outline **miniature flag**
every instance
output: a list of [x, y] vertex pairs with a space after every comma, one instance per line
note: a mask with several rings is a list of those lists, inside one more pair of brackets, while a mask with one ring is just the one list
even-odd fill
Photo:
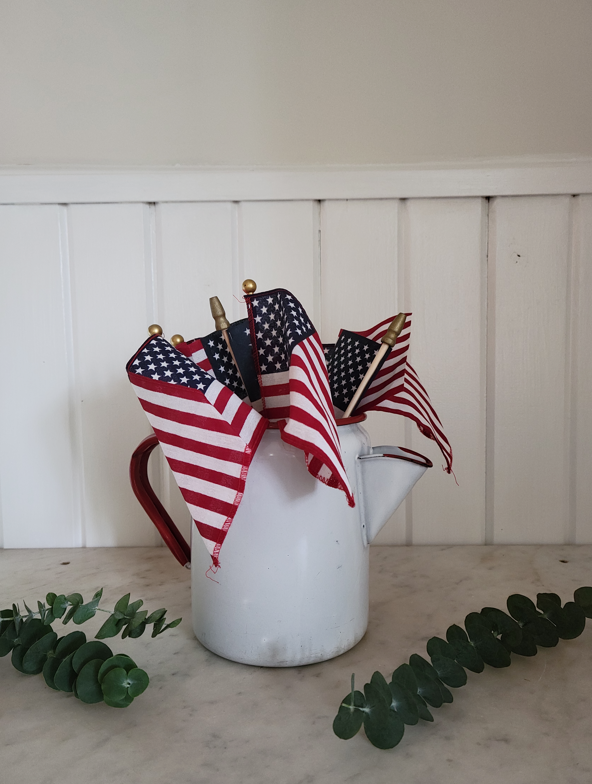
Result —
[[[406, 323], [393, 349], [389, 351], [360, 400], [354, 413], [359, 414], [372, 410], [384, 411], [402, 415], [414, 421], [424, 436], [436, 441], [446, 461], [446, 472], [451, 473], [452, 451], [439, 418], [426, 391], [414, 370], [407, 361], [410, 336], [411, 314], [407, 314]], [[333, 402], [338, 413], [343, 414], [381, 345], [380, 341], [393, 318], [382, 321], [371, 329], [359, 333], [342, 330], [334, 347], [327, 346], [329, 374]]]
[[200, 367], [228, 387], [243, 400], [251, 403], [256, 410], [260, 410], [260, 393], [253, 359], [248, 318], [232, 323], [227, 330], [236, 360], [238, 364], [237, 369], [222, 332], [218, 330], [204, 337], [177, 344], [177, 349], [190, 358]]
[[271, 421], [279, 423], [282, 440], [304, 451], [308, 471], [316, 478], [328, 485], [344, 491], [350, 506], [354, 505], [353, 496], [343, 464], [331, 398], [323, 347], [313, 325], [299, 302], [286, 290], [278, 289], [272, 291], [245, 297], [250, 323], [252, 341], [256, 348], [255, 357], [263, 406], [262, 415]]
[[267, 424], [264, 418], [229, 389], [159, 336], [151, 336], [127, 364], [128, 375], [162, 448], [199, 532], [212, 557], [213, 565], [218, 568], [220, 550], [243, 495], [248, 469]]

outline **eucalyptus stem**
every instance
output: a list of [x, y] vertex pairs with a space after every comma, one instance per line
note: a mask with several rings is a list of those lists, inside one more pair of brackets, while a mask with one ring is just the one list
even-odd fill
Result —
[[524, 656], [535, 656], [539, 647], [555, 647], [560, 639], [574, 639], [583, 632], [587, 618], [592, 618], [592, 587], [581, 587], [574, 592], [574, 601], [562, 605], [559, 595], [551, 593], [538, 593], [536, 605], [527, 597], [515, 593], [507, 599], [508, 613], [489, 607], [467, 614], [463, 627], [454, 624], [447, 629], [446, 639], [431, 637], [426, 646], [431, 662], [417, 654], [412, 654], [408, 662], [394, 670], [389, 684], [380, 672], [375, 672], [363, 692], [355, 690], [355, 680], [352, 674], [351, 689], [342, 702], [333, 723], [333, 730], [339, 738], [350, 739], [364, 726], [366, 736], [373, 745], [382, 749], [394, 748], [403, 738], [406, 725], [415, 725], [421, 720], [434, 721], [429, 707], [437, 708], [454, 700], [448, 687], [457, 688], [467, 683], [467, 670], [477, 673], [484, 671], [485, 664], [497, 668], [510, 666], [512, 653]]
[[[126, 707], [148, 687], [150, 677], [126, 654], [116, 654], [100, 640], [111, 637], [140, 637], [149, 625], [153, 626], [151, 636], [155, 637], [181, 623], [181, 618], [166, 624], [166, 610], [162, 608], [151, 613], [139, 609], [143, 604], [142, 599], [130, 603], [130, 593], [120, 598], [111, 612], [98, 607], [103, 591], [102, 587], [86, 604], [80, 593], [64, 594], [47, 593], [45, 602], [37, 601], [37, 611], [32, 611], [23, 600], [26, 614], [22, 614], [17, 603], [0, 612], [0, 657], [12, 652], [11, 660], [14, 667], [24, 674], [37, 674], [42, 672], [46, 683], [52, 689], [72, 693], [82, 701], [88, 703], [104, 702], [113, 707]], [[50, 625], [60, 618], [65, 625], [71, 620], [78, 626], [94, 617], [97, 611], [106, 612], [109, 616], [95, 636], [96, 640], [88, 642], [83, 631], [73, 631], [61, 639]]]

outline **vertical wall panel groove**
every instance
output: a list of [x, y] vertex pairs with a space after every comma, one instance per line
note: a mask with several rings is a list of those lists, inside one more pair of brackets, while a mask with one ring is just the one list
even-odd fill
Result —
[[578, 196], [574, 205], [573, 237], [574, 331], [573, 349], [572, 448], [572, 489], [574, 493], [574, 537], [577, 544], [592, 543], [592, 325], [592, 195]]
[[75, 350], [73, 318], [73, 297], [68, 213], [68, 205], [58, 205], [60, 265], [62, 284], [62, 297], [64, 317], [65, 349], [67, 358], [69, 397], [69, 418], [71, 446], [73, 542], [73, 546], [86, 547], [86, 529], [84, 496], [85, 480], [83, 455], [82, 414], [80, 404], [80, 389]]

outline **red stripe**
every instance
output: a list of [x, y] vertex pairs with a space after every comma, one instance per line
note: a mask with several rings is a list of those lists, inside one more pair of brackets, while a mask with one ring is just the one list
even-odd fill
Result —
[[201, 466], [197, 466], [186, 462], [170, 458], [166, 458], [171, 469], [176, 474], [190, 476], [238, 491], [242, 492], [244, 483], [239, 477]]
[[226, 537], [226, 530], [213, 527], [195, 520], [194, 521], [199, 532], [202, 537], [210, 541], [221, 545]]
[[163, 443], [173, 446], [185, 449], [188, 451], [203, 454], [229, 462], [243, 465], [247, 465], [251, 458], [243, 452], [220, 447], [210, 443], [199, 442], [155, 428], [154, 431], [159, 440]]
[[[192, 413], [180, 411], [169, 407], [164, 407], [146, 400], [140, 399], [143, 408], [146, 412], [167, 420], [188, 426], [199, 427], [212, 432], [217, 432], [228, 435], [236, 436], [237, 434], [229, 423], [219, 417], [213, 417], [203, 416]], [[207, 403], [205, 397], [203, 402]]]
[[230, 517], [234, 515], [236, 511], [236, 504], [228, 502], [185, 488], [180, 488], [181, 493], [186, 502], [206, 510], [220, 514], [226, 517]]
[[234, 394], [230, 389], [222, 385], [221, 384], [222, 388], [218, 394], [213, 402], [207, 398], [208, 400], [219, 413], [223, 413], [229, 400]]

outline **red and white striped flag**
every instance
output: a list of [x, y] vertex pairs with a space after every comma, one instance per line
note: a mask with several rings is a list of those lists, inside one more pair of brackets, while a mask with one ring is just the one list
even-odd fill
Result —
[[323, 347], [313, 325], [298, 300], [285, 290], [277, 289], [272, 291], [245, 297], [251, 329], [251, 340], [256, 349], [255, 357], [263, 407], [262, 415], [270, 421], [279, 423], [282, 440], [304, 451], [308, 471], [316, 478], [330, 486], [343, 490], [350, 506], [354, 505], [353, 495], [343, 463], [329, 386]]
[[211, 556], [215, 567], [219, 566], [219, 552], [242, 498], [249, 466], [267, 424], [264, 418], [230, 390], [159, 336], [151, 336], [127, 364], [128, 376], [159, 441], [198, 530]]
[[[451, 473], [452, 451], [439, 418], [426, 391], [414, 370], [407, 361], [410, 340], [411, 314], [407, 314], [405, 325], [393, 349], [389, 351], [370, 384], [362, 396], [355, 410], [356, 415], [376, 410], [402, 415], [414, 421], [423, 435], [437, 442], [446, 462], [446, 472]], [[336, 410], [343, 413], [381, 345], [380, 340], [387, 330], [394, 316], [365, 331], [353, 332], [342, 330], [333, 350], [327, 352], [332, 395]]]

